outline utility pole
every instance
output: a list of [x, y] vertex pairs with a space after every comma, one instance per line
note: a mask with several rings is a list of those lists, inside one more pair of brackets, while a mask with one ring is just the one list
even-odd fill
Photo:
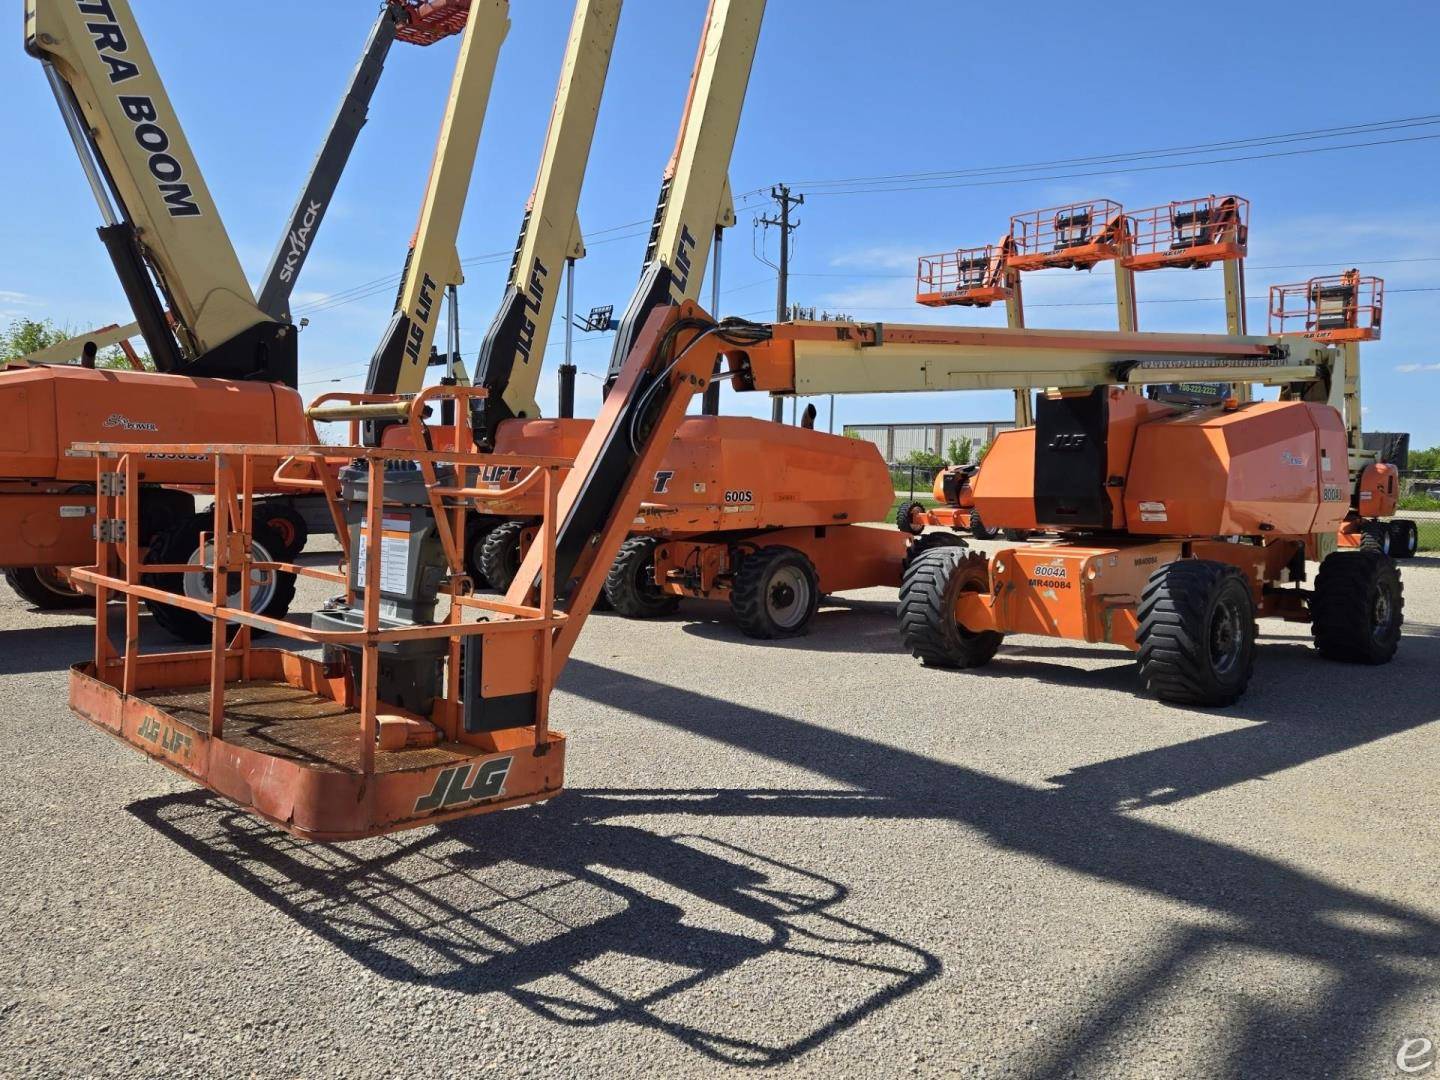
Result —
[[[804, 205], [804, 195], [792, 196], [789, 186], [783, 183], [772, 187], [772, 197], [780, 206], [779, 218], [760, 218], [761, 224], [768, 226], [777, 226], [780, 231], [780, 251], [778, 272], [776, 316], [777, 321], [786, 321], [788, 317], [788, 287], [790, 248], [790, 234], [802, 223], [798, 220], [791, 221], [791, 208]], [[772, 403], [772, 421], [783, 422], [783, 400], [777, 396]]]

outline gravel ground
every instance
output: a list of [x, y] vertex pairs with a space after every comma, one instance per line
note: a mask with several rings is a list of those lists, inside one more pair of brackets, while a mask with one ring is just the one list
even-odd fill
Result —
[[1248, 697], [1223, 713], [1170, 708], [1134, 695], [1127, 653], [1040, 639], [1015, 639], [983, 673], [926, 672], [897, 648], [892, 594], [876, 590], [825, 609], [809, 639], [769, 646], [740, 639], [719, 611], [697, 607], [659, 624], [592, 618], [554, 699], [555, 724], [570, 736], [568, 792], [550, 804], [338, 848], [301, 844], [214, 801], [68, 713], [63, 670], [90, 647], [85, 619], [36, 614], [9, 602], [0, 611], [0, 732], [9, 753], [1, 794], [4, 940], [0, 953], [0, 1074], [7, 1076], [709, 1076], [731, 1068], [811, 1075], [1393, 1077], [1402, 1039], [1440, 1036], [1440, 797], [1433, 771], [1440, 760], [1440, 558], [1407, 564], [1409, 636], [1389, 669], [1331, 666], [1312, 654], [1304, 627], [1273, 625]]

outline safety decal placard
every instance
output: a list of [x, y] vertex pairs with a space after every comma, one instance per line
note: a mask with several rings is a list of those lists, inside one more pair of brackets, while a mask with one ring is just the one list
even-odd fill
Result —
[[[380, 588], [384, 592], [404, 593], [407, 589], [407, 570], [409, 553], [411, 521], [408, 516], [395, 516], [387, 515], [382, 518], [381, 547]], [[362, 524], [356, 582], [362, 589], [366, 580], [368, 543], [368, 528]]]

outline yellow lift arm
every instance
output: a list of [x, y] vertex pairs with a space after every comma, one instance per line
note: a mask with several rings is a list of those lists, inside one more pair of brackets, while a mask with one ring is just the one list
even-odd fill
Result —
[[657, 307], [697, 299], [714, 233], [735, 221], [728, 174], [764, 14], [766, 0], [711, 0], [675, 149], [665, 171], [640, 283], [621, 320], [612, 354], [606, 389], [615, 381], [650, 313]]
[[268, 317], [258, 305], [127, 0], [25, 0], [25, 42], [27, 51], [42, 62], [105, 222], [100, 232], [158, 370], [198, 375], [269, 379], [295, 385], [296, 347], [294, 328]]
[[508, 0], [477, 0], [471, 5], [417, 229], [410, 247], [394, 314], [368, 371], [367, 392], [410, 395], [422, 389], [440, 314], [442, 297], [464, 281], [456, 245], [501, 46], [510, 28]]
[[1334, 347], [1292, 337], [1276, 337], [963, 327], [834, 321], [798, 321], [772, 325], [770, 340], [728, 358], [735, 388], [791, 395], [1017, 389], [1079, 389], [1102, 385], [1140, 385], [1177, 382], [1249, 382], [1281, 387], [1286, 396], [1331, 403], [1344, 414], [1343, 359]]
[[560, 268], [586, 255], [578, 217], [578, 204], [591, 149], [623, 0], [578, 0], [535, 185], [526, 207], [503, 299], [483, 341], [473, 381], [491, 394], [476, 405], [475, 428], [480, 444], [488, 446], [499, 423], [507, 419], [539, 416], [535, 397], [546, 347], [557, 304]]

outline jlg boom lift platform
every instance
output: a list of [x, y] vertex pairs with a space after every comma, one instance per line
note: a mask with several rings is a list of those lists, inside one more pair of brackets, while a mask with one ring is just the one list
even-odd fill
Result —
[[[87, 5], [57, 0], [28, 0], [26, 7], [26, 48], [42, 62], [104, 219], [101, 233], [138, 324], [77, 340], [76, 349], [101, 347], [140, 332], [160, 374], [37, 366], [0, 373], [0, 390], [10, 422], [0, 446], [1, 563], [16, 591], [44, 608], [89, 603], [69, 583], [62, 568], [88, 559], [95, 508], [91, 478], [62, 452], [72, 441], [104, 435], [119, 439], [200, 434], [294, 441], [304, 428], [296, 393], [295, 329], [289, 322], [288, 299], [359, 128], [389, 45], [397, 36], [423, 45], [464, 25], [470, 0], [392, 0], [385, 5], [257, 301], [251, 291], [126, 0]], [[205, 490], [210, 471], [184, 459], [153, 458], [140, 473], [143, 492], [142, 546], [165, 550], [168, 562], [201, 553], [201, 525], [186, 490]], [[258, 507], [264, 524], [254, 538], [268, 556], [292, 556], [303, 542], [304, 522], [285, 504], [275, 499]], [[157, 610], [156, 616], [184, 637], [208, 630], [177, 611]]]

